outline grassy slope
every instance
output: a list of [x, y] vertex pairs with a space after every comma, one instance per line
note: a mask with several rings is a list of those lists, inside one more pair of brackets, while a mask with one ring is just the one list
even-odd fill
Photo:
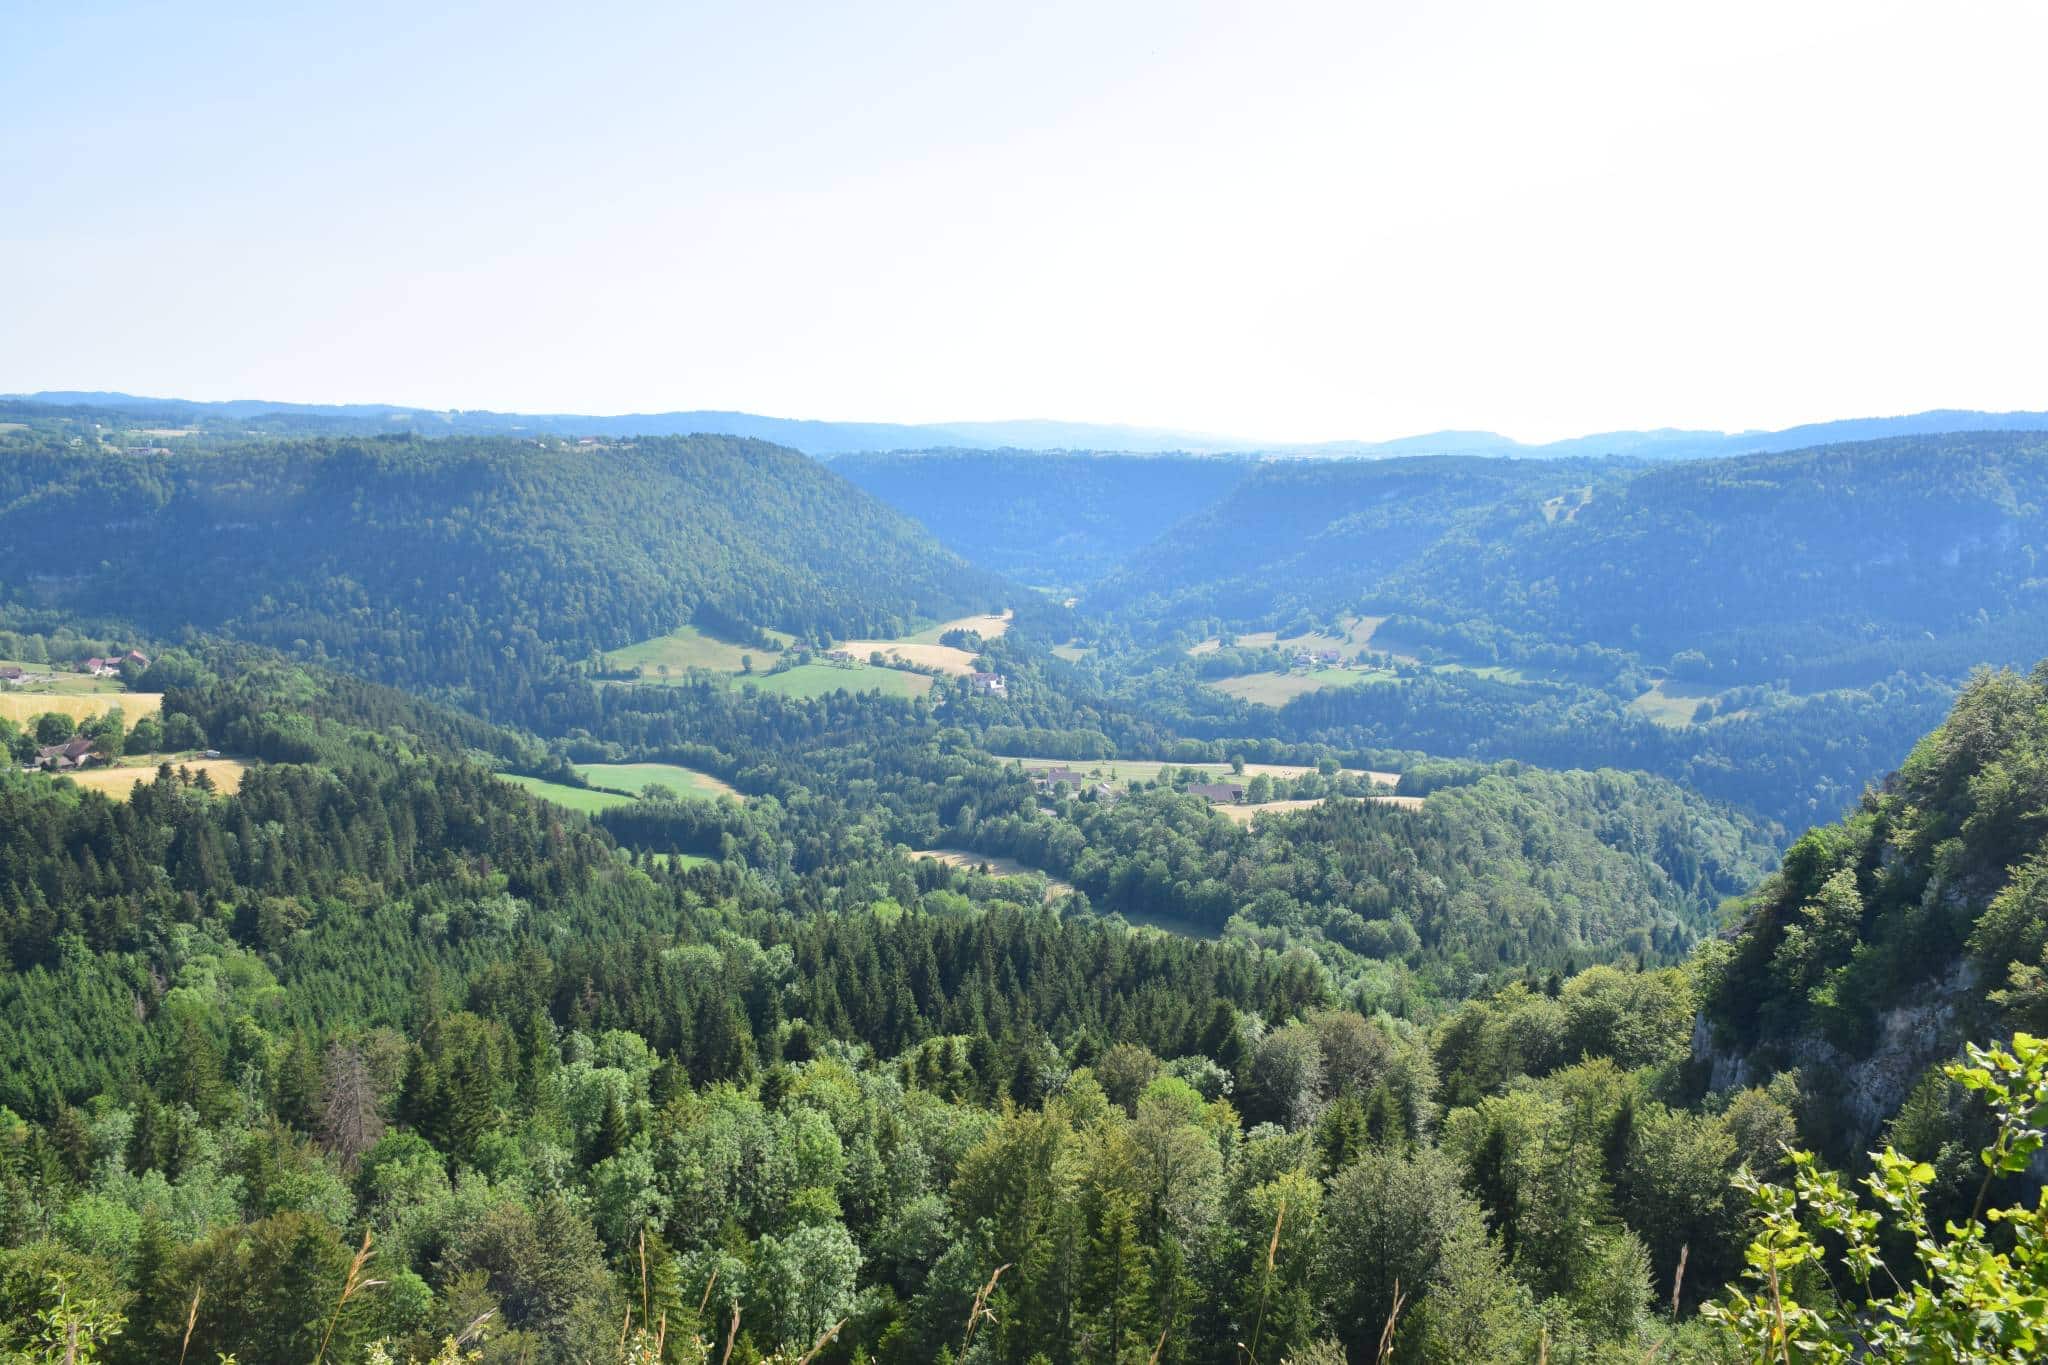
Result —
[[500, 774], [501, 779], [525, 789], [536, 796], [573, 811], [585, 814], [594, 814], [615, 806], [630, 804], [633, 798], [613, 793], [596, 791], [564, 785], [522, 775]]
[[862, 666], [847, 668], [835, 665], [814, 663], [799, 666], [771, 676], [758, 676], [742, 679], [742, 684], [771, 693], [802, 699], [813, 699], [838, 691], [879, 691], [888, 695], [910, 698], [925, 695], [931, 690], [933, 678], [893, 669]]
[[731, 785], [709, 774], [678, 765], [657, 763], [579, 764], [576, 769], [593, 787], [635, 795], [648, 785], [661, 785], [677, 798], [713, 798], [739, 795]]
[[[680, 681], [693, 668], [735, 674], [742, 672], [742, 658], [750, 658], [756, 671], [768, 669], [780, 655], [779, 651], [769, 651], [719, 640], [689, 625], [669, 633], [606, 652], [604, 656], [613, 669], [638, 669], [642, 680], [658, 682], [665, 680], [660, 670], [665, 664], [669, 670], [668, 680]], [[790, 636], [769, 632], [787, 643]]]

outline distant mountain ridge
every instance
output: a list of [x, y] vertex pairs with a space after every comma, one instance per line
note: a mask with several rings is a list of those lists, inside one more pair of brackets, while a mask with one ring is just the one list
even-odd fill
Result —
[[1688, 459], [1779, 452], [1830, 443], [1956, 432], [2048, 430], [2048, 411], [1986, 412], [1947, 408], [1900, 416], [1853, 418], [1768, 431], [1730, 433], [1669, 428], [1599, 433], [1533, 445], [1487, 431], [1442, 431], [1380, 441], [1278, 442], [1149, 427], [1036, 419], [918, 424], [842, 422], [785, 418], [732, 411], [698, 410], [613, 415], [533, 414], [428, 409], [385, 404], [304, 404], [247, 400], [211, 402], [143, 397], [112, 391], [45, 391], [0, 397], [0, 405], [107, 409], [179, 420], [245, 423], [303, 434], [311, 424], [336, 434], [407, 430], [428, 434], [627, 437], [697, 434], [728, 435], [764, 440], [816, 456], [942, 449], [1224, 454], [1351, 458], [1441, 454], [1480, 454], [1529, 458], [1623, 455], [1644, 459]]

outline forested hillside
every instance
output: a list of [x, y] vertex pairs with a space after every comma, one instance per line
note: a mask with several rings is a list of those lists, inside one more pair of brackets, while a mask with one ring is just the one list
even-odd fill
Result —
[[1093, 583], [1183, 519], [1205, 510], [1254, 473], [1254, 463], [1230, 458], [1071, 453], [934, 451], [848, 456], [831, 461], [833, 470], [924, 525], [961, 557], [1021, 583], [1071, 588]]
[[1565, 518], [1506, 506], [1486, 521], [1462, 527], [1368, 594], [1381, 604], [1450, 622], [1478, 617], [1524, 635], [1626, 650], [1687, 678], [1730, 685], [1786, 679], [1799, 691], [1863, 684], [1901, 668], [1959, 676], [1978, 662], [2024, 663], [2048, 647], [2048, 605], [2041, 575], [2048, 544], [2048, 438], [2038, 434], [1981, 433], [1912, 438], [1656, 468], [1598, 482], [1584, 505]]
[[1705, 1006], [1714, 1052], [1702, 1060], [1722, 1076], [1795, 1064], [1831, 1083], [1826, 1110], [1837, 1127], [1827, 1136], [1848, 1151], [1905, 1101], [1928, 1067], [1953, 1054], [1965, 1039], [2003, 1036], [2015, 1028], [2048, 1032], [2048, 1027], [2048, 668], [2043, 664], [2029, 675], [1983, 673], [1964, 690], [1947, 722], [1917, 745], [1899, 772], [1844, 821], [1807, 832], [1743, 908], [1740, 932], [1705, 953]]
[[14, 440], [0, 464], [0, 537], [10, 548], [0, 587], [16, 604], [130, 621], [164, 636], [195, 625], [325, 658], [387, 683], [463, 689], [485, 706], [509, 707], [567, 662], [693, 621], [742, 633], [769, 626], [807, 637], [893, 635], [919, 622], [1002, 605], [1000, 584], [946, 552], [914, 525], [799, 454], [756, 442], [703, 436], [588, 447], [506, 440], [283, 440], [179, 454], [135, 455]]
[[1505, 503], [1537, 515], [1543, 500], [1588, 482], [1603, 465], [1581, 461], [1531, 462], [1463, 457], [1435, 457], [1371, 462], [1316, 463], [1293, 461], [1266, 464], [1229, 494], [1143, 549], [1087, 595], [1087, 608], [1160, 624], [1209, 616], [1237, 625], [1285, 624], [1298, 616], [1319, 620], [1359, 606], [1367, 591], [1434, 545], [1465, 519]]
[[1265, 465], [1233, 492], [1139, 552], [1085, 597], [1088, 610], [1162, 630], [1213, 618], [1232, 630], [1328, 624], [1346, 610], [1396, 615], [1384, 639], [1509, 660], [1592, 647], [1721, 687], [1785, 680], [1802, 693], [1867, 683], [1901, 669], [1959, 677], [1977, 662], [2023, 663], [2048, 646], [2048, 617], [2038, 600], [2048, 473], [2048, 439], [2037, 433], [1965, 432], [1671, 465], [1438, 458], [1365, 463]]

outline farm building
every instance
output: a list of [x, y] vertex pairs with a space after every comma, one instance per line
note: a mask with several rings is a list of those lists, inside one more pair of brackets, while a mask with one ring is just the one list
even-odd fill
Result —
[[975, 672], [968, 675], [970, 691], [979, 694], [1006, 697], [1007, 693], [1006, 678], [1002, 674], [987, 672]]
[[1065, 783], [1071, 790], [1080, 791], [1085, 781], [1083, 775], [1065, 766], [1057, 766], [1032, 774], [1033, 785], [1040, 791], [1050, 791], [1061, 783]]
[[1235, 804], [1242, 801], [1246, 790], [1244, 785], [1232, 783], [1208, 783], [1206, 784], [1192, 784], [1185, 789], [1188, 794], [1199, 796], [1215, 804]]
[[94, 742], [86, 738], [76, 737], [62, 744], [44, 747], [38, 751], [36, 765], [50, 771], [65, 771], [87, 766], [93, 759]]
[[123, 664], [132, 662], [145, 669], [149, 666], [151, 658], [139, 650], [130, 650], [126, 654], [117, 656], [93, 656], [80, 661], [77, 670], [98, 677], [112, 676], [118, 673]]

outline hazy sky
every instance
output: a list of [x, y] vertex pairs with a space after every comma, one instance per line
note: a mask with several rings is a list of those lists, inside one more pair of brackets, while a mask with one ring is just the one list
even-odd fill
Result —
[[0, 3], [0, 391], [99, 386], [152, 394], [597, 412], [712, 407], [822, 418], [917, 421], [1034, 416], [1140, 423], [1271, 439], [1378, 438], [1455, 425], [1538, 438], [1649, 424], [1738, 428], [1946, 406], [2048, 409], [2048, 3], [1964, 3], [1252, 4], [1151, 3], [342, 5]]

